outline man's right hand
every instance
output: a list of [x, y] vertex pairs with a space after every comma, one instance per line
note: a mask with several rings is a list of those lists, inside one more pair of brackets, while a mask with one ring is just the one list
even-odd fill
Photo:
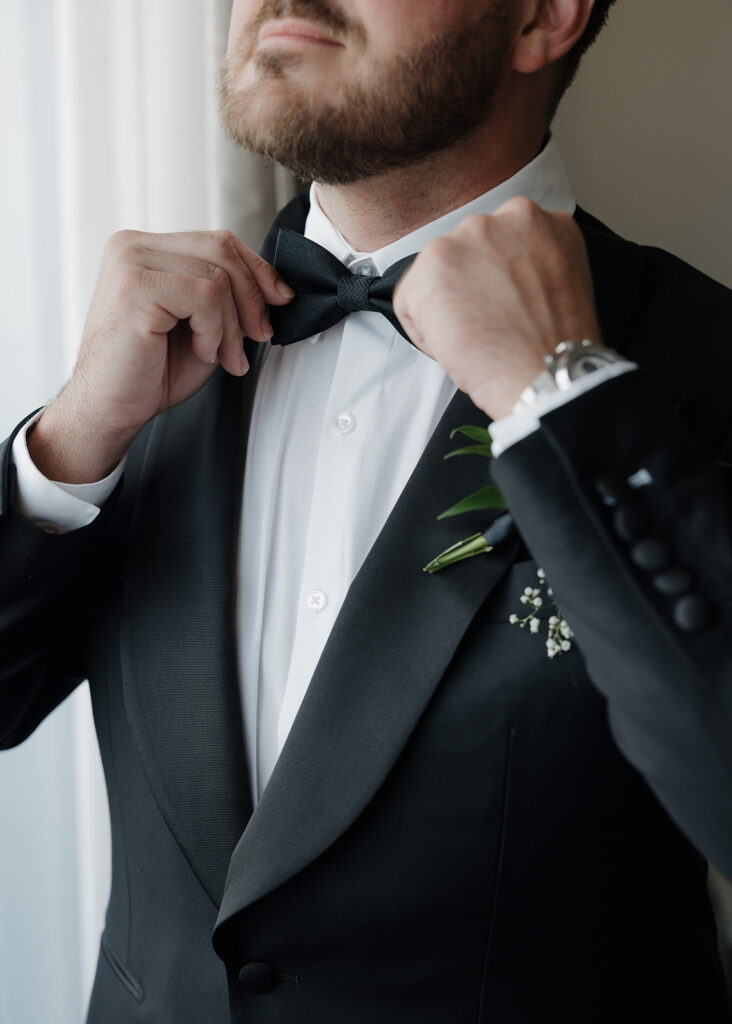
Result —
[[45, 409], [27, 441], [33, 462], [47, 478], [68, 483], [91, 482], [105, 477], [123, 457], [135, 436], [151, 418], [190, 397], [203, 386], [219, 363], [227, 372], [240, 377], [250, 368], [242, 347], [244, 335], [265, 343], [272, 335], [266, 304], [285, 305], [294, 295], [275, 270], [228, 230], [158, 234], [119, 230], [107, 240], [98, 279], [87, 315], [74, 375], [56, 399]]

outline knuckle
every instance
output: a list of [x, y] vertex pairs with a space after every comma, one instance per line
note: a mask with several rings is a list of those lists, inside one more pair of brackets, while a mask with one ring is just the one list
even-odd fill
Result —
[[458, 227], [458, 231], [470, 236], [482, 236], [488, 229], [490, 222], [489, 216], [484, 214], [472, 214], [461, 221]]
[[210, 279], [216, 284], [221, 294], [228, 288], [229, 277], [226, 271], [218, 265], [214, 264], [209, 264]]
[[215, 248], [223, 255], [229, 257], [232, 255], [232, 251], [236, 252], [233, 241], [234, 237], [233, 232], [227, 229], [222, 228], [213, 231], [211, 235], [211, 240]]
[[573, 215], [565, 211], [556, 211], [551, 215], [558, 230], [577, 242], [583, 242], [583, 238], [582, 233]]
[[504, 205], [504, 210], [511, 213], [518, 218], [525, 220], [534, 220], [541, 212], [541, 208], [532, 200], [524, 196], [517, 196], [507, 201]]
[[206, 303], [217, 303], [220, 299], [220, 287], [217, 282], [209, 278], [203, 279], [198, 278], [195, 282], [195, 289], [200, 299]]
[[422, 253], [422, 266], [426, 269], [433, 269], [451, 261], [457, 243], [455, 239], [448, 236], [442, 236], [428, 243]]
[[122, 229], [113, 233], [107, 240], [105, 244], [105, 250], [115, 252], [129, 247], [137, 242], [140, 233], [134, 230], [128, 229]]
[[142, 244], [136, 244], [136, 240], [130, 240], [130, 242], [123, 247], [125, 248], [119, 250], [120, 257], [128, 261], [135, 261], [142, 264], [146, 256], [150, 253]]

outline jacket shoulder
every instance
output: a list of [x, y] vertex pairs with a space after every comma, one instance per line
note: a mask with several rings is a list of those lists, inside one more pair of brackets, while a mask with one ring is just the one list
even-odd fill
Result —
[[661, 289], [667, 299], [675, 297], [687, 307], [694, 297], [702, 297], [726, 310], [728, 316], [732, 303], [732, 289], [696, 268], [674, 254], [657, 246], [641, 244], [620, 235], [603, 222], [578, 206], [575, 217], [590, 247], [594, 244], [616, 259], [629, 259], [639, 262], [642, 272], [643, 301], [648, 302], [657, 289]]
[[661, 247], [642, 245], [618, 235], [601, 221], [578, 207], [575, 217], [586, 238], [601, 324], [622, 322], [622, 343], [615, 345], [651, 375], [660, 397], [670, 402], [693, 433], [709, 442], [721, 440], [726, 450], [732, 435], [732, 409], [726, 383], [732, 376], [732, 290]]

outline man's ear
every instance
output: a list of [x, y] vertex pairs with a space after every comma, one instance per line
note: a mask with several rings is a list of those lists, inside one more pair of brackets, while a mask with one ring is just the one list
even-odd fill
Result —
[[596, 0], [526, 0], [526, 21], [512, 54], [512, 66], [515, 71], [528, 74], [536, 72], [560, 59], [573, 47], [583, 34]]

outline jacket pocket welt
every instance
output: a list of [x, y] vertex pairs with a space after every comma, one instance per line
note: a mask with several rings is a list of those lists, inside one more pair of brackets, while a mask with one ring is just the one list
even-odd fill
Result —
[[142, 987], [138, 981], [134, 978], [112, 948], [107, 937], [106, 932], [103, 932], [101, 939], [100, 949], [111, 969], [118, 979], [136, 1000], [141, 1003], [144, 999], [144, 992]]

